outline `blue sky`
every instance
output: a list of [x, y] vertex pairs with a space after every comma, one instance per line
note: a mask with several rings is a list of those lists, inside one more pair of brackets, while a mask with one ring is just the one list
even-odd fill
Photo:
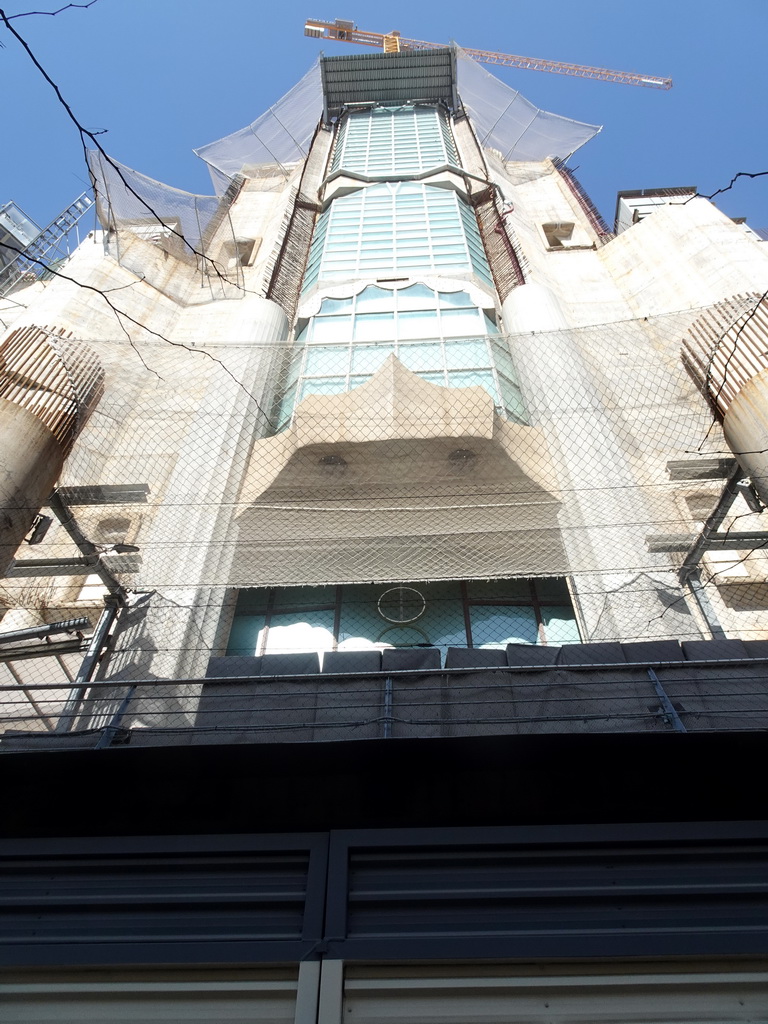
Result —
[[[325, 9], [313, 0], [286, 0], [272, 4], [239, 0], [100, 0], [88, 10], [71, 9], [55, 17], [26, 16], [13, 21], [82, 121], [90, 130], [107, 130], [100, 140], [111, 156], [152, 177], [188, 191], [211, 193], [207, 169], [191, 150], [249, 123], [293, 85], [324, 47], [329, 55], [345, 52], [340, 43], [320, 43], [302, 36], [305, 17], [354, 19], [362, 29], [382, 32], [397, 28], [405, 36], [672, 77], [675, 87], [667, 92], [512, 69], [488, 69], [542, 108], [605, 127], [570, 163], [606, 219], [612, 222], [617, 190], [695, 184], [703, 194], [725, 186], [737, 171], [768, 171], [765, 123], [765, 41], [768, 30], [768, 0], [733, 0], [727, 5], [709, 0], [507, 0], [473, 4], [450, 2], [416, 4], [393, 0], [385, 6], [366, 0], [336, 0]], [[0, 203], [13, 199], [37, 222], [44, 226], [86, 186], [87, 178], [76, 130], [16, 40], [0, 27], [0, 68], [4, 95]], [[715, 201], [730, 216], [745, 216], [754, 228], [768, 228], [768, 176], [742, 183]], [[0, 0], [7, 16], [31, 10], [54, 10], [66, 0]]]

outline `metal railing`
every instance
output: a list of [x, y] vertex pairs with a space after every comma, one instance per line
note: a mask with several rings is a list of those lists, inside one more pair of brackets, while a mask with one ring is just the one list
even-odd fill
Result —
[[[178, 743], [269, 743], [514, 734], [634, 732], [708, 732], [768, 729], [768, 658], [747, 661], [577, 666], [565, 669], [549, 666], [362, 673], [179, 680], [108, 681], [88, 684], [77, 712], [66, 702], [70, 693], [57, 684], [0, 687], [0, 750], [47, 749], [63, 746], [102, 747], [118, 743], [138, 745], [174, 745]], [[64, 715], [71, 718], [71, 728], [64, 732], [58, 724]]]

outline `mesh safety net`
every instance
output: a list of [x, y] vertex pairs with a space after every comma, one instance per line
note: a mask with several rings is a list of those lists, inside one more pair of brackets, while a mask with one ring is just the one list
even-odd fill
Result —
[[[505, 160], [528, 161], [550, 158], [563, 161], [597, 134], [599, 127], [541, 110], [482, 67], [462, 50], [457, 48], [457, 85], [461, 102], [472, 118], [481, 144], [498, 150]], [[249, 125], [226, 137], [194, 150], [208, 164], [217, 194], [222, 195], [236, 174], [249, 176], [265, 165], [275, 165], [284, 170], [305, 157], [323, 107], [320, 66], [318, 61], [287, 94]]]
[[[131, 598], [100, 677], [121, 681], [201, 678], [212, 651], [257, 655], [269, 600], [274, 642], [267, 654], [281, 653], [280, 632], [296, 621], [326, 649], [345, 650], [343, 637], [365, 637], [370, 650], [466, 647], [465, 620], [470, 622], [476, 647], [492, 651], [513, 643], [672, 639], [695, 643], [710, 632], [677, 573], [686, 551], [720, 499], [724, 478], [694, 469], [728, 462], [729, 454], [708, 406], [680, 365], [680, 341], [701, 310], [571, 330], [498, 337], [517, 369], [526, 412], [515, 420], [499, 414], [484, 377], [468, 369], [461, 387], [444, 387], [386, 354], [364, 383], [349, 391], [317, 388], [296, 405], [288, 425], [278, 430], [279, 399], [291, 385], [292, 343], [221, 343], [199, 352], [156, 338], [91, 342], [105, 370], [105, 394], [73, 449], [58, 489], [78, 530], [99, 548], [101, 565], [126, 587]], [[762, 549], [709, 551], [700, 562], [701, 585], [725, 630], [749, 640], [765, 638], [766, 557]], [[99, 577], [26, 576], [13, 570], [3, 584], [2, 601], [44, 621], [101, 614], [104, 591]], [[61, 711], [64, 690], [33, 688], [56, 682], [50, 658], [3, 662], [2, 684], [28, 690], [38, 708], [19, 695], [35, 728]], [[171, 696], [152, 697], [165, 725], [189, 726], [198, 710], [199, 685], [185, 684]], [[738, 498], [718, 529], [757, 529], [765, 517]], [[48, 558], [69, 557], [78, 552], [66, 530], [53, 528], [42, 550]], [[83, 656], [65, 652], [58, 656], [63, 687]], [[107, 505], [92, 501], [92, 493], [111, 487], [118, 489]], [[145, 496], [120, 503], [119, 489], [129, 484]], [[651, 684], [624, 679], [633, 700]], [[111, 715], [126, 697], [122, 689], [104, 705]], [[286, 699], [282, 683], [270, 692], [271, 707]], [[695, 467], [683, 481], [674, 466]], [[12, 717], [17, 726], [27, 721], [18, 709]], [[352, 698], [338, 690], [340, 706]]]

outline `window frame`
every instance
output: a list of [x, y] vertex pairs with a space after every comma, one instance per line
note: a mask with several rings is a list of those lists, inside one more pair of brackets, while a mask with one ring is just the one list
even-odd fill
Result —
[[[333, 611], [333, 634], [331, 650], [338, 651], [345, 589], [363, 584], [333, 585], [334, 593], [333, 600], [323, 600], [308, 604], [303, 602], [282, 604], [276, 600], [280, 591], [316, 589], [297, 587], [265, 587], [266, 595], [263, 612], [251, 612], [245, 615], [237, 613], [240, 602], [257, 592], [258, 588], [241, 590], [235, 607], [227, 650], [227, 655], [262, 655], [269, 652], [269, 635], [273, 616]], [[461, 607], [467, 649], [475, 649], [472, 627], [472, 608], [532, 608], [536, 620], [537, 640], [532, 646], [560, 646], [547, 636], [545, 609], [566, 606], [543, 600], [537, 589], [537, 581], [556, 581], [565, 585], [578, 639], [572, 642], [582, 642], [579, 618], [573, 597], [569, 577], [561, 576], [543, 577], [504, 577], [503, 581], [519, 581], [527, 585], [527, 594], [519, 598], [490, 596], [485, 598], [470, 596], [469, 585], [500, 581], [490, 581], [467, 579], [441, 582], [457, 583], [459, 587]], [[232, 650], [231, 642], [237, 619], [256, 619], [254, 651], [246, 651], [241, 647]], [[428, 586], [424, 581], [404, 581], [400, 583], [368, 584], [372, 587], [389, 588], [399, 586]], [[496, 643], [491, 640], [485, 644]], [[485, 646], [480, 644], [478, 650]]]

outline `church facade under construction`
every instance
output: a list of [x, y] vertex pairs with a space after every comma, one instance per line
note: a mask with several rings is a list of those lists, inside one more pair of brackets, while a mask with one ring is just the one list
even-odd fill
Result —
[[14, 884], [4, 958], [23, 977], [9, 997], [40, 1008], [54, 991], [71, 1000], [135, 1002], [139, 1013], [196, 998], [209, 1018], [307, 1022], [409, 1020], [756, 1020], [766, 1013], [768, 834], [755, 792], [768, 716], [768, 306], [768, 243], [686, 186], [619, 192], [615, 226], [608, 227], [566, 163], [599, 129], [537, 109], [454, 47], [428, 51], [323, 58], [287, 96], [244, 130], [196, 151], [210, 166], [215, 196], [181, 194], [94, 151], [89, 161], [99, 225], [63, 265], [19, 276], [0, 304], [0, 429], [3, 433], [0, 553], [0, 763], [20, 771], [5, 852]]

